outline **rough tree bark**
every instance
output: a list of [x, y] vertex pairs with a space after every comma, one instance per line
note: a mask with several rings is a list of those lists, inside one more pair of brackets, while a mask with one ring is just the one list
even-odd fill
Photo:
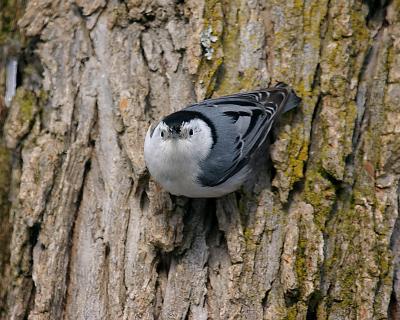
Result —
[[[0, 126], [4, 130], [0, 139], [0, 313], [6, 319], [400, 319], [400, 244], [399, 199], [400, 156], [400, 0], [357, 0], [223, 0], [129, 0], [13, 1], [1, 4], [1, 44], [0, 95], [5, 96], [6, 66], [11, 56], [19, 57], [17, 91], [9, 109], [0, 100]], [[217, 200], [195, 200], [173, 197], [161, 190], [148, 176], [143, 159], [143, 138], [150, 122], [185, 105], [204, 98], [263, 87], [279, 81], [290, 83], [304, 100], [300, 108], [284, 116], [272, 139], [271, 160], [267, 154], [253, 191], [246, 189]]]

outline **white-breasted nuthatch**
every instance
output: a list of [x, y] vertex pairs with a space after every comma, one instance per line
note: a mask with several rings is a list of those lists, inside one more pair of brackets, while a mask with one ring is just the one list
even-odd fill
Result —
[[195, 198], [218, 197], [237, 190], [248, 178], [251, 172], [249, 164], [251, 158], [264, 142], [272, 126], [282, 113], [296, 107], [301, 100], [290, 87], [280, 82], [274, 87], [245, 93], [241, 93], [203, 101], [189, 106], [180, 111], [168, 115], [155, 126], [150, 126], [145, 139], [144, 148], [145, 161], [148, 169], [153, 178], [172, 194]]

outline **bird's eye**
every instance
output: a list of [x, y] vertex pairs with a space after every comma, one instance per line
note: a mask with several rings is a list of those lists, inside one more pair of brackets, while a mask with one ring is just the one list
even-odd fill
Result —
[[162, 139], [164, 137], [164, 133], [165, 132], [161, 131], [161, 135]]
[[190, 129], [189, 131], [189, 135], [192, 136], [194, 132], [193, 133], [193, 129]]

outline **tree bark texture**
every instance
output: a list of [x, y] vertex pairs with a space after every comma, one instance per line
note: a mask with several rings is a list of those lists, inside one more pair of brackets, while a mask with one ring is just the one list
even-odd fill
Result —
[[[400, 319], [400, 237], [399, 202], [400, 154], [400, 0], [265, 0], [128, 0], [12, 1], [2, 4], [0, 95], [5, 96], [6, 64], [13, 54], [19, 60], [16, 94], [9, 108], [0, 100], [1, 127], [0, 150], [0, 312], [3, 319], [347, 319]], [[201, 99], [264, 87], [279, 81], [291, 84], [304, 101], [299, 108], [285, 115], [274, 131], [270, 151], [263, 156], [254, 186], [216, 200], [187, 199], [168, 195], [148, 176], [143, 159], [143, 140], [150, 122]]]

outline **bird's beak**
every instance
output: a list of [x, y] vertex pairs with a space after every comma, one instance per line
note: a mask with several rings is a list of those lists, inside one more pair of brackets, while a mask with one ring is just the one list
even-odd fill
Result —
[[180, 138], [180, 127], [179, 129], [177, 128], [171, 128], [170, 130], [171, 136], [173, 139], [177, 139]]
[[180, 134], [178, 132], [174, 131], [171, 132], [171, 136], [173, 139], [177, 139], [180, 138]]

